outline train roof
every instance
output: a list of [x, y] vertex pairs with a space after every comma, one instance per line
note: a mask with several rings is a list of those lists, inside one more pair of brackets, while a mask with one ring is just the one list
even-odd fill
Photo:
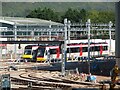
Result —
[[[70, 44], [68, 41], [67, 39], [67, 43], [68, 45], [81, 44], [88, 44], [88, 40], [86, 39], [82, 39], [84, 40], [70, 40]], [[91, 39], [90, 42], [90, 44], [107, 44], [108, 42], [106, 40], [98, 39]], [[35, 44], [27, 45], [28, 47], [31, 46], [58, 46], [60, 44], [56, 44], [52, 43], [54, 44]]]
[[[85, 39], [81, 40], [70, 40], [70, 42], [67, 40], [67, 45], [69, 43], [88, 43], [88, 39]], [[90, 43], [91, 42], [95, 43], [106, 42], [106, 40], [98, 39], [90, 39]]]

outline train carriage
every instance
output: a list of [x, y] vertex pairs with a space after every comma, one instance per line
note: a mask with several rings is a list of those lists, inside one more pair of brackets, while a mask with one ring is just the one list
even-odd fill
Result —
[[[49, 57], [52, 61], [52, 59], [55, 60], [60, 60], [62, 56], [62, 51], [60, 47], [61, 46], [55, 46], [49, 45], [45, 46], [47, 45], [39, 46], [40, 45], [35, 46], [33, 45], [31, 50], [32, 50], [29, 57], [28, 53], [26, 56], [25, 51], [26, 53], [28, 49], [25, 48], [24, 54], [22, 58], [25, 59], [27, 57], [28, 59], [28, 57], [34, 61], [43, 62], [49, 59]], [[83, 42], [79, 43], [73, 43], [67, 44], [67, 58], [71, 59], [75, 59], [77, 57], [87, 57], [88, 55], [88, 43], [86, 42], [82, 43]], [[91, 42], [90, 45], [90, 53], [91, 57], [95, 57], [108, 55], [108, 43], [101, 41], [99, 42]]]
[[36, 49], [40, 46], [36, 45], [27, 45], [26, 47], [25, 45], [24, 53], [21, 58], [25, 59], [26, 60], [32, 60], [34, 52], [35, 53], [36, 53]]

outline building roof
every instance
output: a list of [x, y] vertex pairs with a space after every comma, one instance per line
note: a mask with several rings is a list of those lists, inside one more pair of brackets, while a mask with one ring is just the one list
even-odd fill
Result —
[[63, 26], [63, 24], [55, 22], [48, 20], [50, 21], [41, 19], [34, 18], [30, 18], [18, 17], [0, 17], [0, 23], [4, 23], [12, 25], [16, 24], [18, 26], [24, 26], [28, 25], [31, 26], [35, 25], [42, 26], [47, 26], [52, 25]]

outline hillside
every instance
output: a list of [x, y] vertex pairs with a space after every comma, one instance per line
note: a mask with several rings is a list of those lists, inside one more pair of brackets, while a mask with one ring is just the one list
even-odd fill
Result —
[[35, 3], [29, 2], [3, 2], [2, 5], [2, 15], [5, 16], [20, 16], [25, 17], [30, 11], [35, 9], [36, 8], [40, 8], [38, 7], [42, 8], [47, 7], [52, 9], [56, 12], [60, 12], [61, 13], [65, 12], [68, 8], [80, 9], [84, 9], [83, 8], [87, 10], [98, 10], [113, 11], [114, 13], [115, 6], [113, 2], [105, 2], [107, 3], [103, 2], [105, 3], [101, 2], [76, 2], [78, 3], [72, 2], [39, 2]]

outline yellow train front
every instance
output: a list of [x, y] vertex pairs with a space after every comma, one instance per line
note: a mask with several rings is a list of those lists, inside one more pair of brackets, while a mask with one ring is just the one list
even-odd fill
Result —
[[33, 61], [33, 56], [35, 52], [36, 54], [36, 50], [38, 47], [38, 45], [27, 45], [24, 50], [24, 53], [21, 58], [26, 61]]
[[46, 46], [34, 45], [27, 45], [24, 50], [24, 53], [21, 58], [25, 60], [25, 61], [28, 60], [26, 61], [37, 62], [43, 62], [47, 60], [47, 53]]
[[46, 56], [44, 55], [48, 53], [45, 53], [45, 47], [44, 46], [40, 46], [35, 50], [37, 51], [33, 53], [33, 58], [31, 58], [35, 61], [39, 62], [43, 62], [47, 60], [47, 57], [44, 57]]
[[[36, 53], [34, 53], [33, 58], [35, 60], [38, 62], [42, 62], [49, 61], [49, 60], [53, 59], [56, 60], [60, 58], [60, 50], [59, 46], [39, 46], [36, 51]], [[50, 58], [51, 58], [51, 59], [50, 59]]]

